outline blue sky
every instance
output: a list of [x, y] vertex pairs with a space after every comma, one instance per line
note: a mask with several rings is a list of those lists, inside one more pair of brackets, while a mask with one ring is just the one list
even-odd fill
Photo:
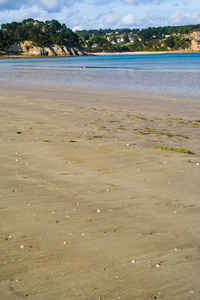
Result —
[[173, 25], [177, 25], [200, 24], [200, 0], [40, 0], [36, 1], [32, 0], [0, 0], [0, 24], [16, 21], [19, 22], [24, 19], [31, 18], [43, 21], [55, 19], [61, 23], [65, 23], [66, 26], [74, 30], [78, 29], [123, 28], [143, 28]]

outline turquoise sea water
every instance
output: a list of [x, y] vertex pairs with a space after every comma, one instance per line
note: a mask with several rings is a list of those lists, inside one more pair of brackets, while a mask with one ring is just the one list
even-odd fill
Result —
[[127, 92], [160, 94], [175, 97], [182, 97], [200, 99], [200, 53], [174, 54], [146, 54], [124, 55], [93, 56], [83, 57], [28, 58], [20, 59], [0, 59], [0, 84], [13, 83], [17, 83], [30, 84], [38, 86], [42, 84], [60, 86], [78, 86], [99, 87], [113, 89], [119, 89]]

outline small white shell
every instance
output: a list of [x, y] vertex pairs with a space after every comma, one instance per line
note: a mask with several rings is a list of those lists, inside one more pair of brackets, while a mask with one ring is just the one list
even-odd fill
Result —
[[156, 264], [156, 267], [160, 267], [161, 266], [158, 262], [158, 264]]
[[134, 260], [130, 261], [133, 263], [136, 263], [136, 261]]

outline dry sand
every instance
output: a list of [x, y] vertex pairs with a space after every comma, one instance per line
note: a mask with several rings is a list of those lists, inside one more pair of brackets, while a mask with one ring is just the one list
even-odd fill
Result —
[[[51, 88], [41, 90], [28, 87], [22, 94], [20, 88], [0, 89], [1, 166], [0, 221], [1, 234], [0, 245], [0, 299], [168, 299], [200, 299], [199, 279], [200, 275], [199, 252], [199, 200], [200, 190], [199, 186], [200, 150], [199, 142], [200, 130], [199, 103], [172, 99], [141, 97], [114, 92], [66, 89], [61, 91]], [[158, 146], [180, 148], [192, 151], [194, 155], [147, 147]]]

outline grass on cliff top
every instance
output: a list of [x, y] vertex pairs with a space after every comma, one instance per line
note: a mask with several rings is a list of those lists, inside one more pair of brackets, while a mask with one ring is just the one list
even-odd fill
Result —
[[177, 148], [164, 147], [160, 146], [147, 146], [153, 148], [158, 148], [162, 150], [169, 150], [185, 154], [191, 154], [193, 155], [196, 154], [188, 150]]

